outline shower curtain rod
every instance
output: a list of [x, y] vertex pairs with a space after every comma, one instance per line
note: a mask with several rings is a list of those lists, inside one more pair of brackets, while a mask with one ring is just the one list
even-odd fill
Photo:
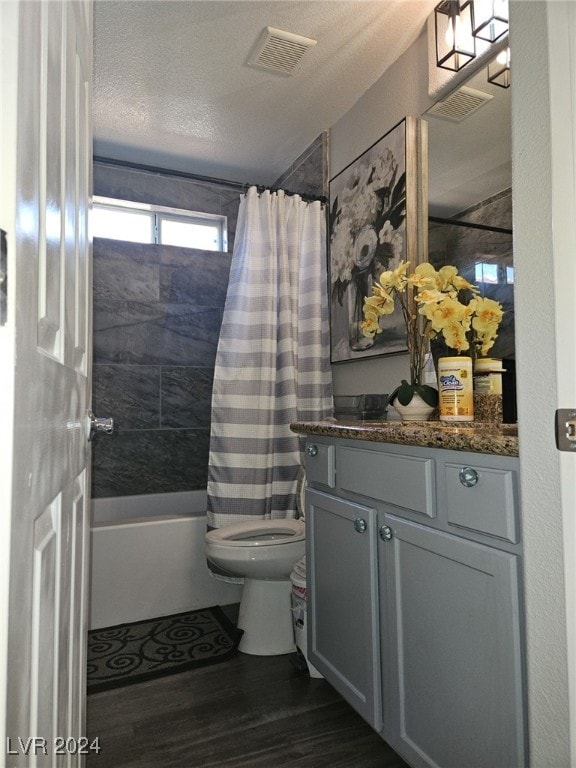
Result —
[[[245, 192], [252, 186], [256, 187], [259, 193], [267, 190], [272, 191], [278, 191], [272, 188], [262, 185], [238, 182], [231, 180], [210, 177], [189, 172], [165, 169], [157, 167], [99, 156], [93, 156], [93, 162], [108, 165], [153, 173], [161, 175], [187, 179], [193, 181], [197, 181], [239, 190], [241, 192]], [[327, 198], [323, 196], [321, 197], [299, 193], [285, 192], [289, 195], [297, 194], [306, 202], [314, 202], [318, 201], [325, 205]]]

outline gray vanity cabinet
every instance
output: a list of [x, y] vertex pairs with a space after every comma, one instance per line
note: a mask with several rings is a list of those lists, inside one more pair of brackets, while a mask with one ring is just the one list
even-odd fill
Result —
[[307, 591], [307, 606], [310, 628], [308, 640], [308, 650], [311, 661], [349, 703], [379, 732], [382, 726], [381, 712], [379, 615], [377, 573], [376, 508], [340, 499], [326, 493], [307, 490], [307, 582], [314, 586]]
[[521, 543], [518, 515], [517, 458], [437, 449], [310, 437], [307, 448], [308, 646], [312, 662], [330, 682], [414, 768], [522, 768], [527, 764], [523, 673], [520, 571]]
[[518, 556], [384, 513], [379, 519], [390, 540], [382, 543], [381, 592], [386, 595], [387, 608], [381, 638], [383, 658], [384, 737], [414, 768], [437, 766], [444, 768], [520, 768], [524, 765], [522, 680], [518, 593]]

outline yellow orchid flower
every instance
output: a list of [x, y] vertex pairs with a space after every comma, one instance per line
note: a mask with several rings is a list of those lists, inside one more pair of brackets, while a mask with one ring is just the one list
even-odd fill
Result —
[[450, 321], [442, 328], [442, 333], [447, 345], [458, 352], [460, 352], [468, 350], [470, 345], [466, 336], [466, 331], [462, 323]]
[[420, 291], [415, 297], [415, 301], [419, 304], [436, 304], [440, 302], [445, 298], [445, 294], [439, 290], [435, 288], [431, 289], [425, 289]]
[[444, 291], [444, 292], [454, 287], [453, 284], [453, 279], [457, 276], [458, 272], [455, 266], [444, 266], [437, 272], [437, 283], [439, 290]]
[[456, 267], [449, 265], [445, 265], [438, 272], [438, 287], [440, 291], [447, 292], [454, 289], [457, 293], [461, 290], [467, 289], [477, 293], [479, 289], [459, 275]]
[[432, 290], [437, 288], [437, 273], [433, 266], [427, 262], [417, 266], [412, 275], [408, 278], [408, 282], [419, 290]]
[[468, 330], [469, 324], [469, 318], [466, 306], [449, 296], [437, 303], [424, 304], [421, 310], [422, 314], [427, 317], [435, 331], [440, 332], [447, 326], [452, 323], [459, 323], [465, 326], [465, 330]]
[[503, 316], [503, 311], [500, 303], [488, 298], [477, 298], [475, 306], [475, 316], [473, 326], [477, 331], [481, 332], [485, 326], [494, 324], [498, 325], [501, 321]]
[[485, 357], [495, 342], [503, 313], [501, 304], [491, 299], [480, 297], [478, 288], [459, 275], [455, 266], [447, 265], [437, 271], [430, 263], [421, 263], [409, 274], [410, 262], [402, 261], [396, 269], [383, 272], [372, 288], [372, 296], [365, 297], [363, 309], [365, 319], [361, 326], [365, 335], [371, 337], [384, 331], [382, 326], [384, 317], [393, 313], [397, 298], [403, 315], [407, 333], [407, 344], [410, 357], [411, 383], [403, 382], [403, 392], [406, 398], [417, 389], [433, 399], [421, 382], [423, 360], [431, 339], [442, 336], [449, 348], [459, 353], [469, 350], [473, 357], [478, 353]]
[[374, 296], [365, 298], [363, 310], [364, 314], [375, 314], [379, 316], [383, 316], [392, 314], [394, 310], [394, 302], [393, 297], [386, 293], [382, 293]]
[[394, 270], [384, 272], [380, 275], [379, 282], [382, 288], [387, 289], [393, 289], [399, 291], [404, 290], [407, 281], [406, 274], [409, 264], [408, 262], [401, 262], [399, 266]]
[[377, 315], [371, 313], [367, 315], [365, 312], [365, 320], [361, 322], [361, 327], [365, 336], [372, 338], [377, 334], [382, 332], [382, 329], [379, 324], [379, 319]]

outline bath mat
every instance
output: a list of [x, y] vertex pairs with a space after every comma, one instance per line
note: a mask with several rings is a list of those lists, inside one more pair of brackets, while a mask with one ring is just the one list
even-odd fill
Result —
[[140, 682], [227, 660], [236, 654], [242, 631], [236, 628], [219, 606], [89, 631], [88, 636], [87, 668], [88, 694], [93, 693]]

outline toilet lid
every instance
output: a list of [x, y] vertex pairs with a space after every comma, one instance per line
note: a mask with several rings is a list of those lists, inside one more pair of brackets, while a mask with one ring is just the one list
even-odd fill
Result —
[[206, 534], [206, 540], [231, 546], [239, 547], [258, 546], [256, 547], [278, 545], [305, 540], [305, 527], [303, 521], [299, 520], [282, 519], [277, 520], [250, 521], [224, 526]]

